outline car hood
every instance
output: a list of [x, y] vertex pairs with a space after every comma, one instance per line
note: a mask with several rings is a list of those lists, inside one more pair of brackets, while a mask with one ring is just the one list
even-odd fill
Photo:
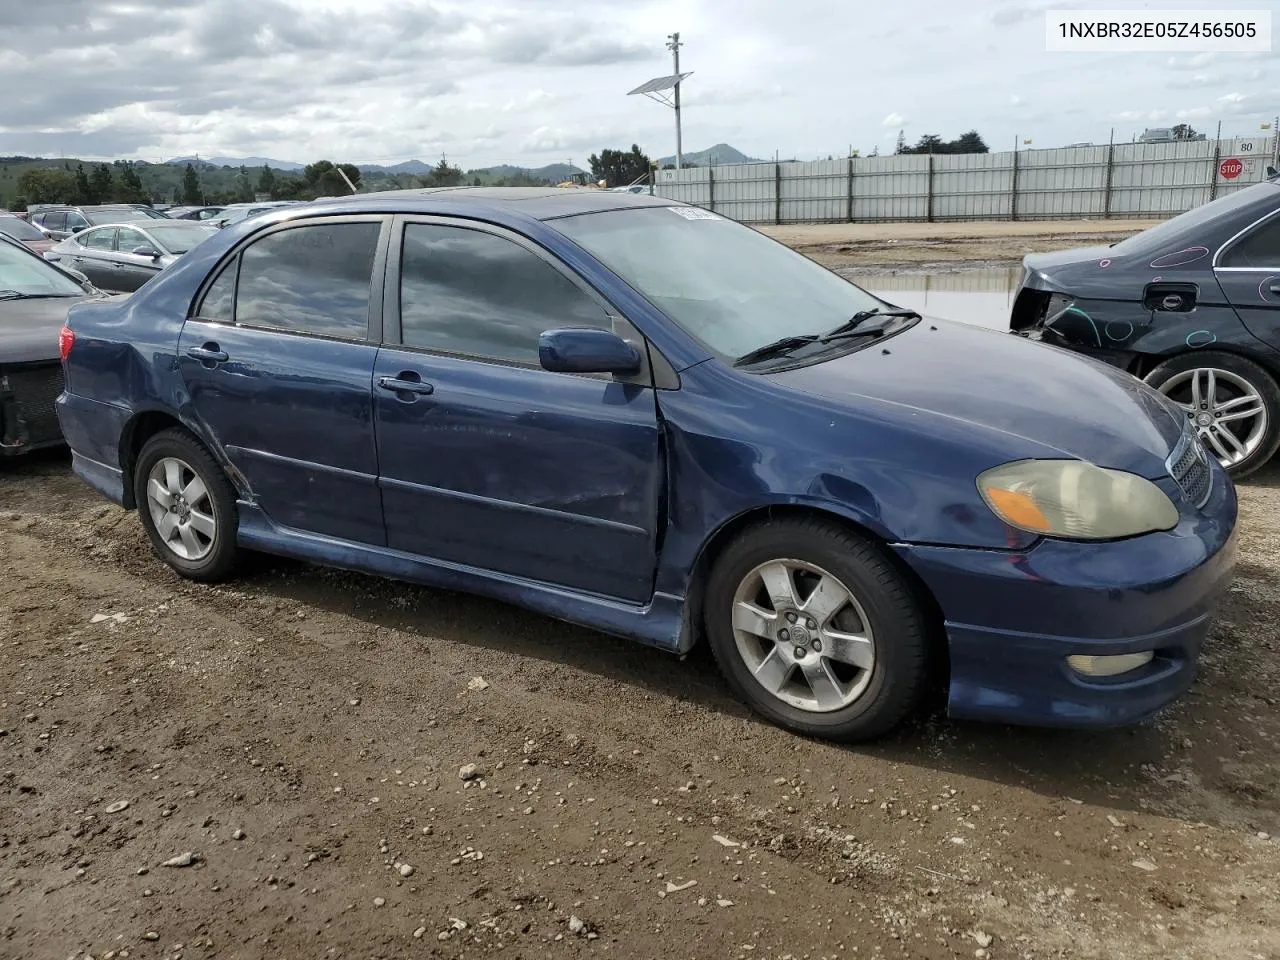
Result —
[[943, 419], [1002, 451], [1009, 458], [1080, 458], [1104, 467], [1130, 471], [1154, 479], [1167, 473], [1164, 462], [1185, 427], [1181, 416], [1163, 396], [1127, 373], [1091, 359], [1002, 332], [942, 320], [923, 319], [908, 330], [862, 349], [833, 359], [766, 376], [784, 386], [848, 406], [877, 405], [880, 414], [926, 432], [931, 428], [920, 416]]
[[59, 358], [59, 333], [71, 306], [91, 298], [91, 296], [0, 301], [0, 364], [55, 360]]

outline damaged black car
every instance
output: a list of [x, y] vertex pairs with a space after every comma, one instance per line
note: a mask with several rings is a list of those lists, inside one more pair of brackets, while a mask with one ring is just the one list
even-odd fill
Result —
[[1011, 332], [1079, 352], [1125, 369], [1162, 392], [1183, 409], [1203, 442], [1237, 480], [1263, 467], [1280, 446], [1280, 207], [1280, 183], [1275, 178], [1235, 191], [1113, 245], [1027, 255], [1011, 313]]

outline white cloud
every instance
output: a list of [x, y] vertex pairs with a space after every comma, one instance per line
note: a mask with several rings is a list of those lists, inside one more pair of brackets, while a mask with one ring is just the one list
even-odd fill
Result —
[[[724, 141], [753, 156], [825, 156], [880, 143], [882, 153], [904, 127], [950, 139], [975, 128], [992, 146], [1030, 137], [1037, 147], [1082, 140], [1105, 142], [1112, 124], [1118, 141], [1175, 117], [1194, 116], [1201, 127], [1224, 121], [1224, 135], [1245, 134], [1277, 110], [1263, 95], [1280, 87], [1280, 53], [1135, 57], [1130, 54], [1044, 54], [1043, 10], [1070, 6], [1055, 0], [899, 0], [885, 4], [834, 4], [827, 0], [636, 0], [603, 16], [585, 0], [467, 0], [193, 0], [59, 0], [35, 4], [0, 0], [0, 153], [160, 159], [189, 154], [381, 162], [446, 155], [465, 167], [507, 163], [530, 167], [635, 143], [653, 157], [675, 153], [671, 110], [625, 92], [672, 69], [665, 34], [677, 26], [682, 33], [681, 67], [694, 72], [684, 90], [683, 142], [690, 152]], [[1075, 7], [1116, 5], [1082, 0]]]
[[1170, 56], [1167, 61], [1169, 67], [1180, 70], [1192, 70], [1199, 69], [1212, 63], [1217, 59], [1218, 55], [1215, 51], [1203, 51], [1189, 56]]

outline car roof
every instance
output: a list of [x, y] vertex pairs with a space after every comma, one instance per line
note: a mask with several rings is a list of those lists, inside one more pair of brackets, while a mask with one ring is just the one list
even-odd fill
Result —
[[516, 213], [542, 220], [628, 208], [682, 205], [677, 201], [641, 193], [626, 193], [594, 189], [519, 187], [475, 187], [461, 186], [386, 191], [312, 202], [308, 207], [329, 209], [335, 212], [412, 212], [429, 213], [446, 204], [455, 209], [461, 205], [475, 205], [476, 213]]

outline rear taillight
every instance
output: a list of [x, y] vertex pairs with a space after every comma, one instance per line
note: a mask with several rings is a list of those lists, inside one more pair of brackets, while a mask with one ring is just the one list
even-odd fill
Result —
[[60, 331], [59, 338], [59, 348], [61, 361], [65, 363], [75, 342], [75, 334], [65, 322]]

